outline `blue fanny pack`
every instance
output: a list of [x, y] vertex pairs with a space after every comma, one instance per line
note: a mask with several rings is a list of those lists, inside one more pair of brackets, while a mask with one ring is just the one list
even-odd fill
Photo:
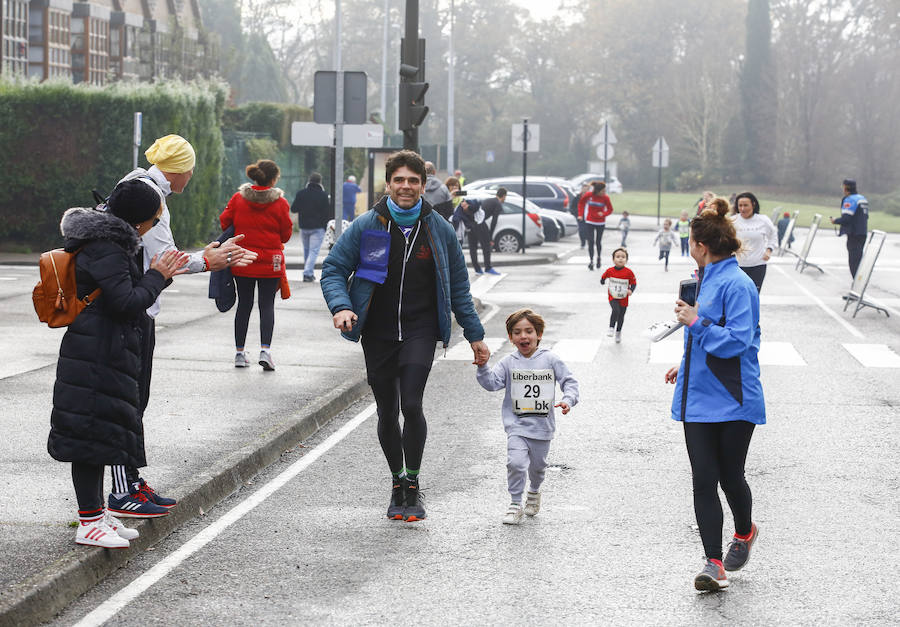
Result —
[[360, 243], [359, 262], [356, 272], [356, 276], [379, 284], [383, 284], [387, 276], [391, 236], [389, 232], [380, 230], [364, 230], [361, 235]]

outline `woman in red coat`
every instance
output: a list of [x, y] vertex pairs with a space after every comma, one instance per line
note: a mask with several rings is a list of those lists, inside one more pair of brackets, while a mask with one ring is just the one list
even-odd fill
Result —
[[220, 223], [223, 230], [234, 224], [235, 235], [243, 234], [242, 246], [257, 253], [257, 259], [248, 266], [231, 268], [235, 281], [238, 300], [234, 328], [236, 350], [235, 367], [247, 367], [249, 363], [244, 348], [255, 291], [258, 286], [258, 301], [260, 313], [260, 337], [261, 347], [259, 363], [266, 371], [274, 370], [270, 349], [274, 325], [274, 306], [275, 294], [285, 273], [284, 243], [290, 239], [292, 231], [288, 202], [283, 198], [283, 190], [273, 187], [280, 176], [280, 169], [272, 160], [261, 160], [246, 167], [246, 175], [257, 184], [243, 184], [230, 200], [220, 217]]

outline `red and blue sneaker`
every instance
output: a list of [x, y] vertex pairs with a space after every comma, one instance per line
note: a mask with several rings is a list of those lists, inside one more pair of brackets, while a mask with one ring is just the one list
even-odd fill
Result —
[[144, 494], [153, 503], [162, 507], [170, 508], [176, 505], [177, 501], [174, 499], [161, 496], [154, 491], [145, 481], [142, 477], [139, 481], [139, 491]]
[[143, 491], [137, 491], [126, 495], [121, 498], [117, 498], [111, 493], [108, 498], [108, 511], [118, 517], [139, 518], [155, 518], [165, 516], [169, 514], [169, 509], [153, 503]]

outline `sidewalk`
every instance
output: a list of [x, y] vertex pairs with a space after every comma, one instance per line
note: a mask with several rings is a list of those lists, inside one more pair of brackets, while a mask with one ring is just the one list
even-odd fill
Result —
[[[0, 351], [8, 357], [0, 367], [0, 430], [5, 436], [0, 442], [0, 549], [7, 567], [0, 570], [0, 625], [28, 625], [47, 620], [138, 552], [149, 549], [184, 523], [203, 514], [241, 486], [369, 391], [360, 346], [343, 340], [333, 328], [318, 283], [301, 283], [300, 237], [295, 235], [286, 248], [293, 297], [276, 303], [276, 324], [272, 352], [277, 371], [266, 374], [256, 365], [243, 371], [233, 368], [233, 312], [219, 314], [207, 296], [207, 275], [181, 275], [163, 295], [162, 312], [158, 319], [151, 399], [145, 417], [148, 464], [141, 474], [161, 493], [178, 499], [179, 504], [165, 519], [125, 521], [142, 533], [128, 550], [110, 551], [74, 545], [76, 505], [72, 491], [69, 464], [57, 463], [47, 455], [46, 446], [58, 347], [65, 329], [49, 329], [35, 320], [30, 293], [37, 276], [35, 266], [38, 255], [0, 254]], [[575, 237], [515, 254], [496, 254], [496, 267], [553, 262], [578, 247]], [[258, 347], [257, 313], [253, 314], [246, 348], [253, 358]]]

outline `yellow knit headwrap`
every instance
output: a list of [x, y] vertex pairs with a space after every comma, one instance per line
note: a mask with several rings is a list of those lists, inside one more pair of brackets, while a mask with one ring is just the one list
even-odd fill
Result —
[[173, 173], [183, 173], [193, 170], [195, 163], [195, 151], [189, 142], [179, 135], [171, 134], [156, 140], [153, 144], [145, 153], [147, 160], [152, 164], [156, 165], [161, 171]]

